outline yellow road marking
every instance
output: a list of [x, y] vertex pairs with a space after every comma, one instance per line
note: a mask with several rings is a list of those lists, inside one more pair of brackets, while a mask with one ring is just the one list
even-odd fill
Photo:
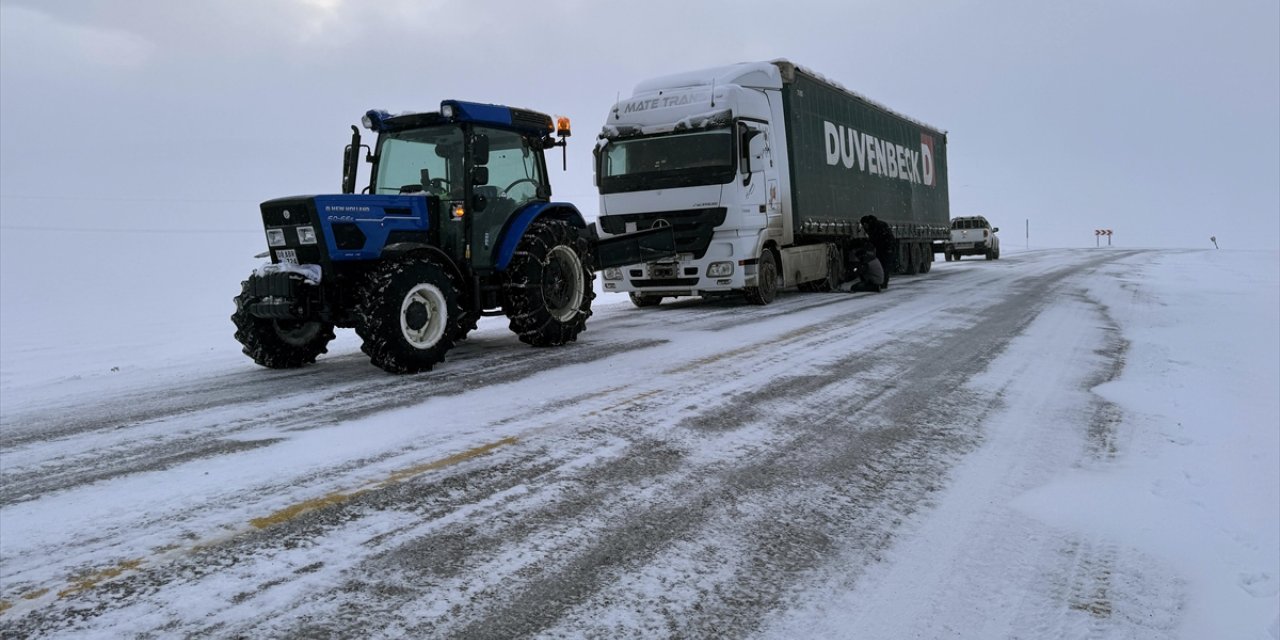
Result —
[[[371, 490], [404, 481], [427, 472], [443, 468], [484, 455], [500, 447], [512, 445], [518, 442], [517, 437], [507, 437], [500, 440], [458, 453], [439, 460], [412, 466], [392, 473], [385, 478], [349, 492], [335, 492], [295, 504], [263, 517], [251, 519], [249, 523], [253, 528], [261, 530], [296, 518], [303, 514], [325, 507], [344, 503]], [[62, 598], [95, 588], [101, 583], [141, 568], [147, 559], [139, 558], [120, 562], [116, 565], [70, 578], [67, 586], [57, 592], [57, 597]], [[19, 596], [25, 600], [37, 600], [47, 595], [52, 590], [45, 588], [30, 591]], [[0, 600], [0, 615], [14, 607], [15, 603], [8, 600]], [[181, 549], [175, 545], [167, 545], [160, 549], [158, 555], [165, 555]], [[197, 543], [185, 549], [192, 551], [208, 547], [208, 543]]]

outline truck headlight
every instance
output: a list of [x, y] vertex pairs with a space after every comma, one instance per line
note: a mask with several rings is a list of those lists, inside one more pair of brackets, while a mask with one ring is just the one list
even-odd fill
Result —
[[707, 268], [706, 276], [715, 278], [731, 276], [734, 271], [734, 266], [733, 262], [728, 261], [712, 262]]
[[285, 234], [283, 229], [274, 228], [272, 229], [267, 229], [266, 233], [269, 246], [274, 247], [286, 246]]
[[605, 280], [621, 280], [623, 276], [620, 268], [614, 267], [604, 269], [603, 276]]
[[306, 226], [297, 227], [297, 234], [300, 244], [307, 245], [313, 245], [317, 243], [317, 238], [314, 228]]

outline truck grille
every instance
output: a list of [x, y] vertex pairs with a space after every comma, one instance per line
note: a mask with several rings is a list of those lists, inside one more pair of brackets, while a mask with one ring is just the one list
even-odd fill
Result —
[[620, 234], [626, 232], [628, 223], [635, 223], [635, 231], [646, 230], [664, 222], [672, 226], [677, 253], [692, 253], [695, 259], [700, 259], [705, 255], [715, 229], [724, 222], [727, 211], [725, 207], [627, 214], [606, 215], [599, 218], [599, 223], [604, 231], [611, 234]]

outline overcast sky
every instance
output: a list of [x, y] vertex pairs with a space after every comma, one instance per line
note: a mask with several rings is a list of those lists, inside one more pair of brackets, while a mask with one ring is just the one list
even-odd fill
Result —
[[698, 2], [659, 0], [624, 3], [560, 0], [539, 3], [472, 0], [266, 0], [183, 2], [164, 0], [1, 0], [0, 9], [0, 210], [4, 227], [59, 226], [111, 229], [258, 229], [256, 202], [275, 196], [338, 191], [342, 145], [366, 108], [433, 111], [444, 98], [506, 103], [573, 118], [568, 172], [552, 171], [556, 199], [572, 201], [591, 217], [598, 209], [589, 151], [611, 103], [648, 77], [741, 61], [787, 58], [888, 106], [948, 131], [952, 215], [984, 214], [1002, 229], [1006, 244], [1020, 246], [1029, 219], [1032, 246], [1093, 246], [1093, 228], [1112, 228], [1119, 246], [1207, 247], [1212, 234], [1227, 248], [1275, 248], [1280, 234], [1280, 7], [1275, 0], [1208, 2], [1128, 1], [1038, 2]]

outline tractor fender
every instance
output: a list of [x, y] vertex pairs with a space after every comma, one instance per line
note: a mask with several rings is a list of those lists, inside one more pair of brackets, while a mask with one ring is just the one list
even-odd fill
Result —
[[506, 270], [521, 239], [532, 223], [539, 218], [545, 218], [563, 220], [582, 229], [587, 226], [584, 218], [574, 204], [559, 202], [535, 202], [524, 206], [511, 217], [504, 228], [497, 246], [498, 250], [495, 266], [498, 270]]
[[384, 259], [394, 259], [410, 255], [423, 255], [429, 257], [436, 263], [448, 270], [456, 277], [458, 282], [465, 282], [466, 280], [459, 266], [449, 255], [439, 248], [429, 244], [418, 242], [399, 242], [385, 246], [380, 256]]

